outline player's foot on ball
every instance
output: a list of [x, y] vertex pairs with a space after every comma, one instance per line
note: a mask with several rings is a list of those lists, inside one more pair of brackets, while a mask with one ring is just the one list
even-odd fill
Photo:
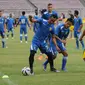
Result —
[[34, 74], [34, 72], [30, 73], [31, 76], [35, 75]]
[[51, 71], [59, 73], [60, 71], [54, 68], [52, 68]]
[[47, 66], [43, 64], [43, 68], [45, 72], [47, 67]]

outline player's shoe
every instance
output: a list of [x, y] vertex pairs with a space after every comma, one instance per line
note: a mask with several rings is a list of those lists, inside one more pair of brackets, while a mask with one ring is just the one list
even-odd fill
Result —
[[34, 72], [30, 73], [30, 76], [33, 76], [34, 74]]
[[28, 43], [26, 40], [26, 45]]
[[60, 71], [54, 68], [52, 68], [51, 71], [54, 72], [59, 73]]
[[65, 68], [60, 70], [63, 70], [61, 71], [67, 72], [69, 71]]
[[47, 65], [44, 65], [43, 63], [43, 67], [44, 71], [46, 71]]
[[8, 38], [9, 37], [5, 38], [8, 39]]
[[22, 43], [22, 41], [19, 42]]
[[11, 38], [14, 39], [14, 37]]

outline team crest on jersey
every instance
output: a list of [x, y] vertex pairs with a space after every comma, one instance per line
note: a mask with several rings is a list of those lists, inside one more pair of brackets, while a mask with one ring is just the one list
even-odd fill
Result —
[[51, 28], [48, 30], [51, 31], [53, 29]]

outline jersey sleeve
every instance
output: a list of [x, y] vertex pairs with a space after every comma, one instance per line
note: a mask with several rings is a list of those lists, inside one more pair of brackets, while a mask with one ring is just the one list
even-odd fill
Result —
[[37, 23], [42, 23], [43, 21], [43, 19], [41, 18], [37, 19], [36, 18]]

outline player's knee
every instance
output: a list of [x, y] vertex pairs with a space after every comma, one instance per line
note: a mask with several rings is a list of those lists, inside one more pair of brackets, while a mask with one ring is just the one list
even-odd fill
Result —
[[53, 60], [56, 59], [56, 55], [54, 55], [53, 58]]
[[30, 53], [29, 60], [34, 58], [34, 56], [36, 52], [37, 51], [30, 51]]

